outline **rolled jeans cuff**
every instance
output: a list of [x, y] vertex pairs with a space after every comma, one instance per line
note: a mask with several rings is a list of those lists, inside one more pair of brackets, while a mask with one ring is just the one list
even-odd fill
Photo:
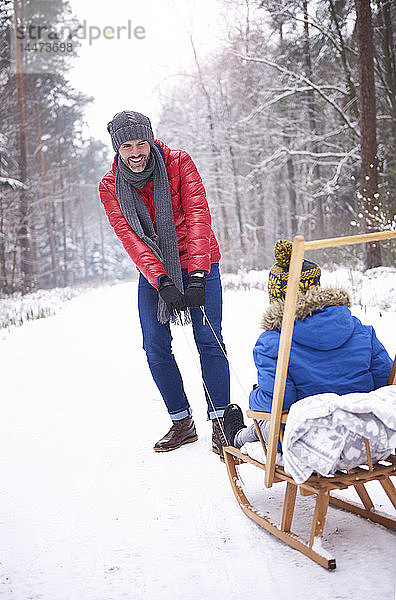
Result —
[[192, 412], [191, 408], [190, 408], [174, 413], [169, 413], [170, 416], [173, 421], [181, 420], [191, 415], [193, 413]]
[[216, 411], [212, 410], [208, 412], [208, 420], [213, 420], [217, 418], [223, 417], [225, 410], [226, 407], [225, 407], [221, 409], [220, 408], [216, 408]]

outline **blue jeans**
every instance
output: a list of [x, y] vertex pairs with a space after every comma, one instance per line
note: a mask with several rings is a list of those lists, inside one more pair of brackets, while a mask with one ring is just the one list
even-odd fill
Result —
[[[140, 321], [143, 335], [143, 347], [146, 352], [148, 364], [152, 375], [166, 405], [170, 416], [172, 420], [180, 420], [191, 414], [192, 412], [184, 390], [182, 378], [171, 348], [172, 337], [169, 324], [160, 324], [157, 317], [158, 292], [140, 273], [138, 289], [138, 304]], [[200, 308], [190, 308], [194, 338], [199, 352], [203, 380], [209, 393], [210, 399], [205, 389], [205, 394], [208, 407], [208, 419], [213, 419], [217, 416], [222, 416], [226, 407], [229, 403], [230, 389], [230, 379], [228, 362], [215, 337], [208, 323], [204, 321], [202, 312]], [[225, 350], [221, 332], [222, 306], [222, 290], [218, 264], [212, 264], [211, 271], [206, 277], [206, 299], [205, 312], [224, 350]], [[184, 289], [188, 283], [188, 271], [182, 270]]]

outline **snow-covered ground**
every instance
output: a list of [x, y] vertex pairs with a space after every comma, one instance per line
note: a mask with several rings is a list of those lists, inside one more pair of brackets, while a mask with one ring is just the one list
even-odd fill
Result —
[[[231, 490], [224, 465], [210, 450], [210, 427], [205, 418], [205, 407], [191, 331], [187, 328], [174, 329], [174, 349], [180, 365], [198, 429], [199, 441], [171, 453], [155, 454], [151, 446], [169, 428], [169, 420], [146, 365], [137, 315], [135, 282], [93, 290], [68, 301], [57, 315], [27, 323], [11, 331], [0, 344], [2, 410], [0, 424], [0, 597], [9, 600], [193, 600], [222, 597], [228, 600], [262, 599], [394, 600], [396, 535], [377, 524], [329, 507], [323, 545], [337, 558], [337, 571], [329, 572], [259, 528], [241, 512]], [[232, 400], [247, 408], [247, 395], [256, 378], [251, 351], [259, 333], [258, 322], [267, 301], [265, 292], [252, 286], [233, 290], [228, 281], [224, 299], [224, 333], [232, 368]], [[393, 284], [388, 272], [369, 281], [363, 277], [359, 285], [362, 299], [353, 311], [365, 322], [375, 325], [378, 336], [393, 356], [396, 350], [396, 316], [395, 279], [393, 270]], [[261, 475], [247, 465], [239, 471], [259, 509], [266, 512], [266, 502], [280, 510], [283, 491], [281, 484], [264, 490]], [[312, 498], [299, 498], [295, 525], [302, 535], [312, 514]], [[372, 491], [385, 511], [393, 512], [376, 481]], [[375, 292], [380, 309], [369, 301]], [[341, 271], [336, 273], [337, 282], [343, 283]]]

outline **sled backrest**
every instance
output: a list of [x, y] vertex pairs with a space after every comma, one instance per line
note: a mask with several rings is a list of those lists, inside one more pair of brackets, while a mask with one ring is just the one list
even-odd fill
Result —
[[395, 357], [391, 370], [387, 385], [396, 385], [396, 357]]
[[[265, 473], [265, 487], [271, 487], [274, 481], [275, 473], [275, 464], [279, 438], [284, 395], [287, 375], [294, 324], [298, 291], [305, 251], [319, 249], [364, 243], [396, 238], [396, 231], [386, 231], [311, 241], [305, 241], [304, 237], [300, 235], [294, 237], [288, 277], [278, 354], [271, 413], [269, 437], [267, 451]], [[388, 383], [396, 384], [396, 369], [395, 362]]]

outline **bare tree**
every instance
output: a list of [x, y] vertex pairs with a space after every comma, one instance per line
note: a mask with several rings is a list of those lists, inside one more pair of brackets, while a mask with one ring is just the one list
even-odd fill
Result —
[[[26, 186], [24, 186], [19, 193], [20, 221], [18, 233], [19, 244], [21, 251], [21, 271], [23, 280], [22, 289], [25, 293], [33, 290], [33, 268], [31, 246], [28, 218], [28, 196]], [[17, 42], [15, 45], [16, 59], [16, 78], [17, 92], [18, 114], [19, 148], [19, 177], [22, 182], [26, 184], [27, 180], [27, 154], [26, 131], [26, 110], [21, 52], [20, 46]], [[19, 25], [18, 14], [18, 0], [14, 0], [14, 31], [15, 41], [17, 38], [17, 29]]]
[[[375, 217], [374, 208], [378, 194], [378, 164], [376, 130], [376, 106], [374, 72], [373, 45], [373, 37], [370, 0], [356, 0], [357, 28], [359, 55], [360, 95], [361, 158], [362, 198], [366, 229], [368, 232], [376, 230], [378, 226]], [[371, 243], [366, 245], [365, 265], [367, 269], [381, 265], [381, 251], [378, 243]]]

